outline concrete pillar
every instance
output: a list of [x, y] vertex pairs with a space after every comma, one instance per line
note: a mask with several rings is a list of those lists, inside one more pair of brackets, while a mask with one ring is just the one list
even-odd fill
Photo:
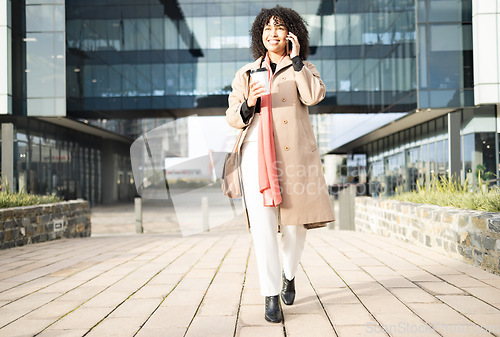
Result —
[[136, 233], [141, 234], [143, 233], [143, 215], [142, 202], [142, 198], [136, 197], [134, 200], [135, 219], [136, 227]]
[[209, 222], [209, 206], [208, 197], [205, 196], [201, 198], [202, 211], [203, 219], [203, 230], [206, 231], [210, 231]]
[[339, 218], [338, 216], [339, 228], [342, 230], [355, 230], [354, 215], [355, 217], [355, 208], [356, 186], [354, 185], [349, 185], [349, 186], [340, 191], [338, 199], [339, 205]]
[[461, 111], [454, 112], [448, 113], [448, 145], [449, 161], [448, 165], [449, 177], [451, 179], [459, 179], [461, 176], [462, 165], [461, 158], [461, 140], [460, 135], [462, 119], [461, 115]]
[[2, 142], [1, 164], [2, 174], [2, 191], [8, 190], [13, 192], [14, 182], [14, 125], [11, 123], [2, 123], [2, 132], [1, 136]]
[[103, 140], [102, 148], [101, 153], [101, 172], [102, 182], [101, 186], [102, 198], [102, 204], [109, 204], [118, 201], [118, 194], [116, 178], [116, 163], [114, 162], [113, 145], [111, 141]]

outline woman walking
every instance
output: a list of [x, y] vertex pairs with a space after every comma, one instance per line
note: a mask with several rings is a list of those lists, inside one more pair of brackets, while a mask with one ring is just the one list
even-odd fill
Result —
[[[317, 145], [309, 117], [308, 106], [317, 104], [324, 98], [326, 89], [314, 65], [306, 61], [309, 54], [309, 37], [305, 23], [298, 13], [291, 9], [278, 6], [270, 9], [263, 9], [257, 16], [251, 28], [251, 47], [255, 61], [244, 66], [237, 72], [233, 81], [226, 118], [231, 127], [244, 129], [243, 142], [241, 147], [242, 159], [241, 167], [244, 201], [257, 260], [261, 293], [265, 298], [265, 320], [272, 322], [282, 322], [280, 299], [287, 305], [293, 304], [295, 297], [295, 278], [305, 241], [307, 229], [322, 227], [334, 220], [333, 213], [326, 187]], [[251, 71], [265, 68], [268, 81], [263, 85], [251, 78]], [[279, 257], [278, 231], [281, 235], [282, 268]]]

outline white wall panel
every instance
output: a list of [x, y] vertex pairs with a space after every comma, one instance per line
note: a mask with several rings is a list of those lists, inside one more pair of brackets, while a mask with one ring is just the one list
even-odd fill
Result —
[[11, 60], [10, 56], [11, 51], [10, 44], [10, 29], [7, 25], [9, 21], [8, 18], [9, 12], [8, 10], [9, 0], [0, 0], [0, 114], [6, 114], [11, 112], [11, 103], [9, 104], [11, 100], [9, 96], [11, 89]]
[[0, 95], [7, 95], [8, 85], [7, 79], [9, 70], [8, 67], [8, 47], [7, 49], [8, 44], [8, 40], [7, 27], [5, 26], [0, 26]]
[[[487, 14], [491, 14], [496, 13], [496, 9], [497, 5], [500, 1], [496, 0], [474, 0], [473, 3], [473, 10], [475, 9], [477, 13]], [[474, 15], [474, 10], [473, 13]]]
[[473, 50], [474, 62], [474, 81], [475, 105], [486, 104], [496, 104], [500, 102], [500, 0], [473, 0], [473, 42], [474, 46]]
[[7, 26], [7, 22], [8, 22], [7, 16], [8, 0], [0, 0], [0, 26]]

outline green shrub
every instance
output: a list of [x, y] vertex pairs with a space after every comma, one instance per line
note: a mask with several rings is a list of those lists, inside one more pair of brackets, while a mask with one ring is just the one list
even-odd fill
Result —
[[62, 199], [58, 197], [54, 196], [45, 196], [29, 194], [24, 192], [17, 193], [5, 192], [0, 192], [0, 208], [6, 208], [24, 206], [44, 204], [53, 203], [62, 201]]
[[406, 192], [396, 189], [396, 193], [392, 198], [397, 200], [423, 204], [431, 204], [441, 206], [450, 206], [463, 209], [467, 209], [490, 212], [500, 212], [500, 190], [497, 185], [488, 189], [479, 176], [479, 184], [475, 187], [466, 180], [464, 184], [460, 184], [456, 179], [449, 179], [446, 177], [441, 177], [437, 178], [434, 176], [429, 184], [424, 186], [417, 182], [417, 191]]

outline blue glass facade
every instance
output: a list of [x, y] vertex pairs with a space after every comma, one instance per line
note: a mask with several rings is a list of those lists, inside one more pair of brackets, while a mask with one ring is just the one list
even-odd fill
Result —
[[327, 87], [327, 98], [312, 112], [361, 112], [406, 111], [416, 107], [416, 102], [415, 2], [407, 0], [381, 1], [356, 1], [352, 0], [326, 1], [280, 1], [276, 2], [248, 1], [153, 0], [143, 1], [93, 1], [67, 0], [66, 5], [67, 63], [67, 89], [69, 114], [78, 117], [163, 116], [211, 113], [222, 114], [227, 104], [227, 95], [236, 70], [251, 60], [249, 30], [256, 15], [262, 8], [278, 4], [296, 9], [308, 23], [312, 53], [310, 59], [318, 68]]
[[420, 108], [436, 108], [474, 106], [473, 80], [472, 35], [472, 2], [468, 0], [418, 0], [417, 5], [417, 14], [418, 58], [419, 62], [418, 66], [418, 104]]

